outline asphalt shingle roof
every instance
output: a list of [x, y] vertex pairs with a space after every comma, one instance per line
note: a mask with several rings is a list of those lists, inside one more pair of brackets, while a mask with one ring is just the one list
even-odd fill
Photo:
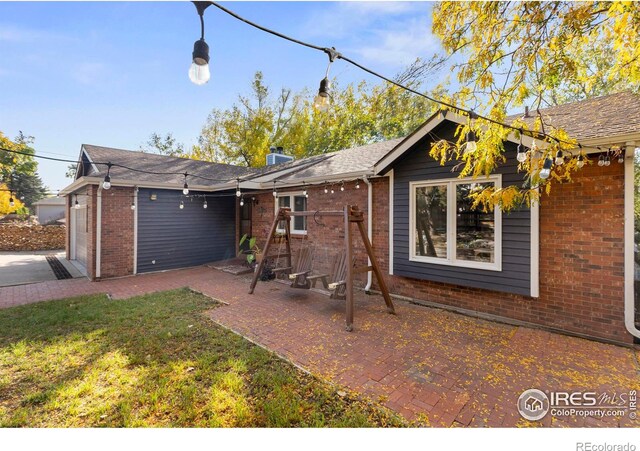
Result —
[[[134, 180], [142, 182], [148, 182], [174, 184], [182, 184], [185, 179], [181, 174], [186, 172], [192, 175], [206, 177], [215, 181], [206, 180], [198, 177], [189, 177], [188, 182], [195, 185], [211, 186], [244, 177], [255, 172], [251, 169], [243, 167], [161, 155], [136, 151], [131, 151], [84, 144], [84, 148], [93, 162], [114, 163], [141, 170], [161, 173], [165, 174], [149, 174], [118, 167], [112, 167], [110, 173], [112, 179], [129, 180]], [[93, 171], [87, 175], [100, 177], [106, 175], [107, 165], [96, 165], [98, 172]], [[167, 171], [179, 173], [174, 175], [166, 175]]]
[[[599, 138], [639, 132], [640, 128], [640, 95], [626, 91], [620, 93], [597, 97], [582, 101], [546, 108], [540, 110], [546, 124], [563, 129], [572, 137], [581, 140]], [[524, 120], [532, 124], [537, 114], [536, 110], [529, 113], [530, 118]], [[513, 115], [508, 118], [509, 123], [522, 115]]]

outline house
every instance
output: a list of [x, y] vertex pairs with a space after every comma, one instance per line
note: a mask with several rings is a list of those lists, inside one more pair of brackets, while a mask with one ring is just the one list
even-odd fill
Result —
[[33, 204], [36, 209], [36, 215], [40, 224], [45, 224], [65, 218], [65, 206], [66, 202], [64, 198], [54, 196], [41, 199]]
[[[506, 213], [497, 210], [489, 214], [472, 208], [466, 193], [484, 183], [502, 187], [523, 183], [523, 174], [517, 170], [515, 135], [505, 143], [506, 159], [489, 179], [458, 179], [453, 162], [442, 166], [427, 155], [432, 139], [452, 139], [457, 126], [467, 120], [452, 113], [431, 116], [409, 136], [273, 166], [254, 169], [82, 145], [77, 178], [65, 191], [69, 219], [68, 258], [82, 262], [90, 279], [98, 279], [190, 266], [234, 256], [241, 234], [256, 236], [262, 247], [278, 206], [314, 211], [340, 208], [346, 204], [357, 205], [367, 214], [367, 228], [391, 293], [406, 300], [511, 323], [533, 325], [556, 331], [621, 344], [631, 344], [638, 335], [634, 318], [633, 150], [640, 142], [640, 97], [627, 92], [541, 110], [548, 122], [564, 129], [586, 146], [627, 146], [623, 163], [613, 161], [608, 167], [589, 163], [575, 175], [573, 183], [553, 183], [551, 194], [543, 196], [539, 204]], [[294, 247], [313, 245], [318, 265], [326, 267], [344, 243], [336, 218], [299, 217], [291, 222]], [[110, 168], [111, 189], [102, 189], [107, 167], [108, 162], [147, 172], [142, 173], [116, 166]], [[358, 282], [369, 291], [377, 289], [366, 273]], [[189, 195], [182, 194], [186, 171]], [[599, 153], [589, 154], [589, 160], [597, 161]], [[176, 172], [170, 176], [153, 173]], [[356, 257], [365, 260], [364, 251]]]

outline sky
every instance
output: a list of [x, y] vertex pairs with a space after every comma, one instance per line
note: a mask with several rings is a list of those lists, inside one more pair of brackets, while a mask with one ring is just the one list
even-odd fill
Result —
[[[200, 26], [195, 7], [188, 2], [0, 2], [0, 131], [12, 139], [20, 132], [34, 136], [37, 154], [76, 160], [82, 143], [135, 150], [145, 143], [152, 132], [171, 133], [188, 148], [195, 142], [212, 108], [229, 108], [239, 95], [247, 94], [255, 71], [262, 70], [267, 85], [277, 90], [281, 87], [315, 90], [326, 69], [328, 58], [323, 53], [293, 44], [255, 29], [210, 6], [205, 13], [205, 38], [210, 48], [211, 81], [202, 87], [192, 84], [187, 76], [194, 41], [199, 38]], [[323, 46], [335, 46], [340, 52], [385, 75], [393, 76], [419, 57], [428, 57], [436, 51], [437, 42], [430, 33], [431, 4], [426, 2], [222, 2], [224, 6], [253, 21], [291, 36]], [[68, 164], [39, 160], [39, 175], [53, 193], [71, 182], [64, 176]], [[363, 80], [375, 80], [341, 60], [332, 65], [331, 73], [342, 85]]]

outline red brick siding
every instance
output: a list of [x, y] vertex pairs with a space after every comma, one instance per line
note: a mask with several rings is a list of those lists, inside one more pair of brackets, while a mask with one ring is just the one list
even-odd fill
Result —
[[134, 194], [134, 188], [128, 187], [113, 187], [108, 190], [102, 190], [102, 218], [101, 241], [101, 278], [118, 277], [133, 274], [134, 223], [134, 212], [131, 208], [131, 204]]
[[[394, 276], [386, 276], [391, 292], [396, 294], [527, 322], [593, 337], [631, 344], [633, 338], [625, 331], [623, 310], [624, 306], [623, 229], [624, 208], [623, 189], [624, 182], [623, 165], [614, 163], [608, 167], [589, 166], [584, 168], [570, 184], [554, 184], [550, 196], [543, 196], [540, 208], [540, 298], [535, 298]], [[388, 179], [375, 182], [374, 195], [374, 227], [373, 242], [382, 266], [388, 275]]]
[[[306, 238], [315, 249], [314, 270], [318, 272], [328, 271], [336, 254], [344, 249], [344, 221], [342, 217], [326, 217], [318, 216], [318, 221], [325, 226], [317, 225], [313, 217], [309, 217], [307, 221], [307, 237], [293, 235], [292, 246], [294, 254]], [[311, 211], [342, 210], [346, 204], [358, 206], [365, 214], [366, 220], [367, 208], [367, 185], [361, 181], [359, 190], [355, 188], [355, 182], [349, 182], [344, 185], [346, 190], [340, 191], [340, 185], [334, 185], [334, 194], [324, 194], [324, 186], [315, 186], [307, 189], [309, 195], [306, 208]], [[253, 234], [258, 238], [257, 243], [259, 247], [263, 248], [274, 218], [275, 207], [273, 194], [269, 192], [255, 196], [257, 202], [253, 204], [252, 215], [252, 226]], [[359, 264], [366, 264], [366, 254], [357, 228], [354, 224], [352, 230], [355, 255]], [[366, 274], [359, 274], [356, 280], [358, 285], [363, 287], [366, 282]], [[278, 190], [283, 194], [287, 192], [301, 192], [303, 187]], [[278, 248], [273, 249], [274, 254], [278, 254]]]

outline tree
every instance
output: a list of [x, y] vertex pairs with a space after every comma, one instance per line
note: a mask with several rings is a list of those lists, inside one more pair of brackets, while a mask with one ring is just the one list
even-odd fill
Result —
[[13, 191], [27, 208], [31, 210], [33, 209], [33, 204], [39, 200], [47, 196], [48, 191], [41, 179], [37, 174], [20, 173], [16, 173], [11, 180], [10, 186]]
[[0, 181], [6, 184], [10, 182], [12, 175], [17, 174], [35, 174], [37, 167], [37, 163], [34, 157], [35, 151], [31, 146], [34, 140], [33, 137], [27, 136], [20, 132], [18, 136], [13, 141], [8, 138], [0, 131], [0, 148], [16, 151], [28, 154], [29, 155], [23, 155], [0, 150]]
[[[334, 81], [332, 89], [332, 105], [328, 112], [316, 112], [312, 106], [313, 95], [307, 89], [293, 94], [290, 89], [282, 88], [275, 99], [270, 95], [271, 91], [265, 84], [261, 73], [257, 72], [252, 83], [250, 97], [239, 96], [238, 103], [227, 110], [214, 110], [209, 116], [199, 139], [199, 143], [190, 156], [199, 159], [252, 166], [263, 166], [270, 146], [275, 145], [284, 147], [287, 153], [298, 158], [330, 152], [406, 135], [424, 121], [432, 111], [433, 106], [424, 99], [387, 83], [372, 85], [362, 82], [356, 85], [350, 84], [343, 89]], [[414, 65], [397, 77], [418, 90], [421, 86], [421, 65]]]
[[[7, 185], [0, 183], [0, 214], [22, 213], [24, 212], [24, 206], [20, 199], [16, 195], [15, 193], [11, 193], [8, 189]], [[10, 200], [13, 198], [14, 206], [10, 206]]]
[[[445, 54], [441, 64], [453, 63], [450, 70], [457, 78], [459, 89], [448, 98], [457, 105], [475, 110], [485, 116], [504, 123], [508, 110], [531, 102], [534, 111], [543, 106], [567, 100], [575, 100], [629, 88], [638, 90], [640, 79], [640, 46], [636, 43], [640, 25], [640, 4], [633, 2], [441, 2], [433, 7], [433, 32], [441, 39]], [[459, 128], [457, 143], [436, 143], [431, 150], [431, 155], [443, 161], [453, 158], [463, 161], [461, 176], [478, 176], [488, 174], [503, 160], [503, 143], [510, 130], [480, 118]], [[575, 139], [562, 130], [546, 123], [539, 114], [532, 126], [516, 119], [512, 125], [525, 130], [544, 131], [561, 142], [552, 141], [541, 154], [539, 159], [529, 160], [519, 167], [528, 174], [528, 185], [523, 189], [512, 188], [497, 191], [485, 190], [477, 196], [477, 200], [487, 206], [498, 203], [506, 209], [538, 197], [536, 187], [543, 185], [548, 193], [552, 184], [540, 179], [539, 173], [545, 158], [553, 155], [559, 150], [567, 151], [575, 148]], [[570, 181], [577, 168], [575, 156], [568, 163], [553, 169], [550, 179]], [[478, 151], [463, 153], [464, 138], [471, 127], [478, 136]]]
[[[184, 149], [184, 145], [176, 140], [171, 133], [167, 133], [164, 137], [159, 134], [154, 132], [150, 136], [147, 142], [142, 146], [140, 146], [140, 150], [144, 152], [152, 152], [164, 155], [178, 157], [183, 156], [185, 152]], [[69, 172], [67, 172], [67, 176], [69, 177]]]
[[75, 179], [77, 168], [77, 164], [69, 164], [65, 173], [65, 176], [66, 178]]

